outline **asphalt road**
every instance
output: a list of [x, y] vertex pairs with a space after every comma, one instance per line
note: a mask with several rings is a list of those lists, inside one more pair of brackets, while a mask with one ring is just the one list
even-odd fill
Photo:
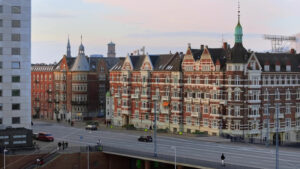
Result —
[[[267, 147], [242, 144], [236, 145], [234, 144], [209, 142], [201, 141], [190, 138], [181, 138], [165, 136], [157, 136], [157, 149], [158, 157], [167, 158], [171, 158], [174, 154], [174, 150], [170, 147], [176, 146], [178, 161], [189, 163], [192, 163], [198, 161], [202, 161], [204, 166], [210, 167], [213, 164], [219, 164], [221, 154], [224, 153], [226, 157], [226, 164], [234, 166], [241, 166], [231, 168], [258, 168], [275, 169], [275, 147]], [[138, 142], [137, 140], [139, 136], [138, 134], [112, 131], [101, 131], [101, 130], [89, 132], [84, 129], [65, 126], [53, 123], [41, 122], [35, 122], [33, 126], [33, 132], [48, 132], [52, 134], [56, 140], [67, 141], [72, 144], [83, 145], [95, 145], [100, 137], [103, 145], [108, 147], [123, 150], [133, 150], [136, 152], [141, 152], [148, 155], [153, 153], [153, 143]], [[279, 160], [280, 169], [293, 169], [300, 168], [300, 149], [294, 148], [280, 148], [279, 153]]]

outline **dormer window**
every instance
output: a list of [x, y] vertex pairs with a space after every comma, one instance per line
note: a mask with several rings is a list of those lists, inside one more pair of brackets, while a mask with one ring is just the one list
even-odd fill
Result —
[[277, 72], [280, 71], [280, 65], [276, 65], [275, 69]]
[[254, 70], [256, 69], [256, 63], [254, 61], [250, 63], [251, 69]]
[[264, 65], [264, 69], [265, 71], [269, 71], [269, 65]]
[[291, 65], [286, 65], [286, 71], [290, 72], [291, 70]]

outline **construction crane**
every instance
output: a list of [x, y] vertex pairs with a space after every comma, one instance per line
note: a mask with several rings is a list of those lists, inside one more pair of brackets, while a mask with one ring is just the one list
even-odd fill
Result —
[[274, 35], [264, 35], [264, 39], [272, 41], [271, 42], [272, 48], [272, 52], [275, 53], [280, 53], [284, 52], [284, 47], [283, 43], [287, 41], [296, 41], [296, 37], [294, 36], [290, 36]]

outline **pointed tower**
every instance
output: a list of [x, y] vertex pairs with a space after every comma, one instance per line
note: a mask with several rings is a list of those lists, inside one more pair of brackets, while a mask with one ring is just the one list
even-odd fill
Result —
[[234, 32], [235, 39], [235, 43], [233, 48], [231, 49], [229, 58], [228, 62], [235, 63], [245, 63], [247, 60], [249, 56], [249, 54], [245, 48], [244, 47], [242, 42], [243, 32], [242, 25], [241, 27], [240, 20], [240, 2], [238, 2], [238, 22], [235, 28], [235, 34]]
[[77, 56], [75, 61], [72, 67], [71, 71], [88, 71], [90, 70], [89, 65], [89, 63], [86, 56], [85, 55], [85, 51], [84, 47], [82, 43], [82, 35], [81, 37], [81, 45], [79, 47], [78, 56]]
[[67, 50], [67, 54], [66, 52], [67, 56], [65, 57], [70, 58], [71, 56], [71, 48], [70, 44], [69, 35], [68, 37]]
[[242, 43], [243, 31], [242, 27], [240, 23], [240, 4], [238, 1], [238, 22], [235, 28], [235, 43]]

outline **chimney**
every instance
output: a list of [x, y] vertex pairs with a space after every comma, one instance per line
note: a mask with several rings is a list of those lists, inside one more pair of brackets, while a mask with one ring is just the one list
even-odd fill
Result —
[[227, 42], [223, 42], [223, 49], [225, 50], [229, 49], [228, 48]]
[[191, 43], [188, 43], [188, 48], [191, 48]]
[[205, 45], [201, 44], [200, 49], [203, 50], [204, 50], [204, 46]]
[[296, 52], [294, 48], [291, 48], [290, 53], [291, 54], [296, 54]]

